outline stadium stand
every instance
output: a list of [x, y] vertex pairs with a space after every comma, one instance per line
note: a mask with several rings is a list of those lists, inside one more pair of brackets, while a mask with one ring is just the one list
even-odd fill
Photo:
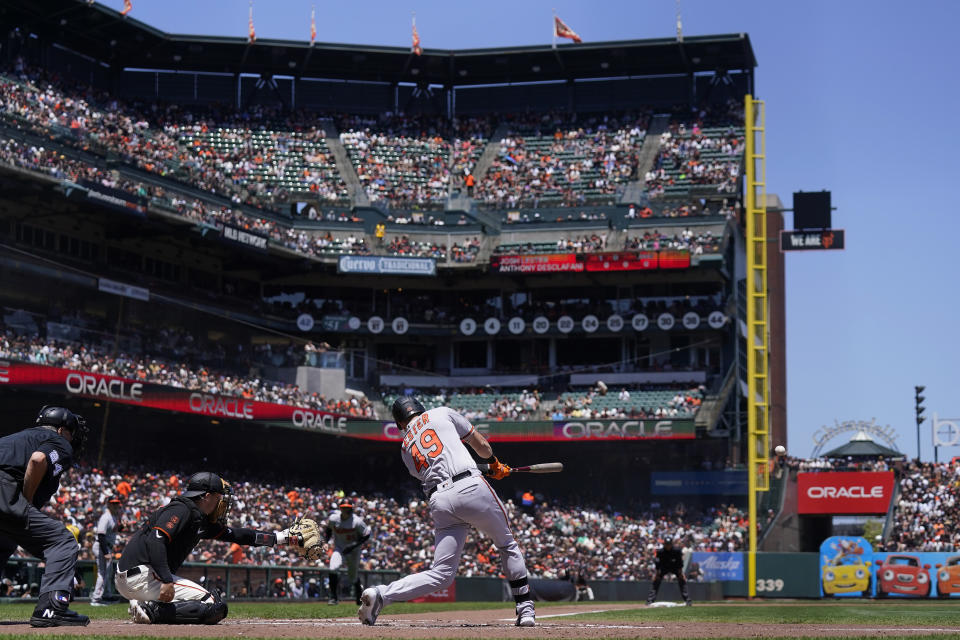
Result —
[[623, 386], [619, 392], [599, 393], [595, 388], [584, 392], [568, 392], [561, 394], [551, 418], [555, 420], [574, 418], [610, 419], [628, 418], [635, 419], [678, 417], [691, 417], [700, 405], [706, 388], [701, 385], [696, 388], [678, 389], [628, 389]]
[[[353, 397], [349, 399], [327, 399], [317, 394], [306, 393], [294, 384], [264, 380], [255, 376], [241, 375], [234, 371], [218, 370], [214, 367], [194, 364], [185, 359], [175, 360], [142, 354], [112, 353], [112, 350], [90, 343], [18, 335], [8, 326], [0, 325], [0, 357], [63, 368], [100, 373], [146, 382], [228, 396], [237, 396], [249, 399], [314, 409], [358, 417], [374, 417], [374, 408], [369, 402]], [[148, 340], [144, 348], [164, 350], [165, 346], [182, 357], [187, 355], [187, 350], [178, 347], [179, 340]], [[207, 362], [224, 358], [204, 357]]]
[[637, 153], [642, 145], [649, 118], [647, 113], [609, 114], [588, 114], [566, 117], [555, 114], [513, 119], [507, 136], [501, 139], [499, 153], [478, 186], [476, 199], [486, 207], [500, 209], [549, 206], [576, 206], [600, 202], [613, 203], [619, 186], [635, 177], [637, 166]]
[[[698, 512], [678, 506], [667, 508], [643, 508], [627, 511], [611, 511], [606, 505], [570, 502], [540, 495], [528, 506], [506, 500], [511, 527], [527, 554], [529, 571], [534, 577], [560, 578], [571, 572], [584, 572], [592, 579], [650, 579], [654, 571], [654, 553], [667, 535], [693, 550], [733, 551], [742, 549], [746, 530], [745, 514], [732, 506], [720, 505]], [[83, 466], [73, 471], [69, 485], [54, 496], [46, 508], [53, 516], [80, 527], [81, 559], [90, 559], [93, 532], [105, 499], [119, 494], [124, 502], [122, 520], [135, 524], [177, 493], [188, 470], [109, 466], [98, 468]], [[426, 502], [403, 492], [416, 488], [413, 483], [394, 492], [353, 496], [359, 516], [373, 528], [373, 538], [362, 548], [361, 569], [412, 572], [424, 569], [431, 556], [409, 546], [409, 540], [432, 540], [431, 524]], [[242, 526], [278, 530], [302, 514], [323, 521], [330, 506], [343, 496], [342, 488], [328, 485], [281, 485], [248, 474], [242, 483], [234, 483], [236, 505], [231, 518]], [[237, 564], [293, 566], [303, 562], [280, 547], [247, 547], [239, 558], [231, 555], [228, 543], [204, 540], [188, 561], [211, 563], [238, 560]], [[490, 540], [470, 531], [459, 575], [470, 576], [499, 575], [498, 555]], [[120, 546], [127, 537], [121, 533]]]
[[706, 193], [734, 193], [737, 189], [743, 161], [744, 139], [742, 103], [733, 102], [726, 105], [726, 110], [702, 110], [693, 117], [672, 121], [670, 130], [662, 134], [659, 153], [654, 166], [645, 176], [647, 190], [650, 196], [681, 196], [690, 194], [693, 186], [703, 187]]

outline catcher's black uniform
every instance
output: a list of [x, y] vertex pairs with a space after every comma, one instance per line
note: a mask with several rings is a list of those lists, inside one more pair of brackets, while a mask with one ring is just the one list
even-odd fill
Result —
[[683, 560], [681, 551], [673, 548], [672, 542], [668, 542], [658, 551], [656, 565], [657, 571], [650, 591], [647, 597], [647, 604], [653, 603], [665, 574], [675, 574], [684, 602], [688, 605], [692, 603], [687, 590], [687, 583], [683, 571]]
[[[149, 516], [141, 528], [135, 532], [126, 546], [117, 565], [117, 591], [132, 601], [131, 612], [135, 622], [158, 624], [215, 624], [227, 616], [227, 605], [216, 590], [208, 590], [193, 582], [177, 577], [175, 573], [202, 539], [214, 539], [252, 546], [272, 546], [277, 544], [277, 534], [227, 526], [220, 521], [213, 521], [199, 509], [194, 500], [210, 493], [220, 493], [229, 500], [229, 485], [215, 474], [204, 472], [191, 476], [183, 494]], [[174, 584], [174, 601], [161, 603], [156, 596], [162, 584]], [[227, 514], [225, 507], [219, 511], [221, 518]]]

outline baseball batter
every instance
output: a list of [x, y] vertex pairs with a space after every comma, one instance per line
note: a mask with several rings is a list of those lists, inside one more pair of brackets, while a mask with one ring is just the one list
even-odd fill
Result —
[[410, 473], [420, 481], [428, 498], [435, 531], [435, 556], [430, 570], [407, 576], [391, 583], [363, 590], [358, 616], [363, 624], [373, 625], [383, 607], [393, 602], [412, 600], [449, 586], [455, 577], [469, 527], [474, 527], [492, 539], [499, 552], [503, 571], [509, 581], [516, 604], [516, 626], [535, 627], [535, 614], [523, 555], [510, 529], [504, 506], [490, 485], [482, 476], [464, 443], [468, 444], [489, 466], [488, 474], [496, 480], [510, 474], [510, 468], [496, 459], [488, 442], [462, 415], [448, 408], [437, 408], [427, 411], [415, 398], [404, 396], [397, 399], [392, 408], [393, 416], [403, 436], [401, 456]]
[[354, 589], [354, 594], [357, 604], [361, 604], [362, 585], [358, 579], [358, 571], [360, 556], [360, 547], [371, 537], [371, 529], [354, 512], [354, 505], [348, 500], [343, 500], [339, 505], [339, 511], [330, 514], [323, 538], [328, 542], [333, 539], [334, 549], [329, 562], [329, 577], [330, 593], [328, 604], [335, 605], [339, 600], [339, 570], [346, 559], [349, 579]]

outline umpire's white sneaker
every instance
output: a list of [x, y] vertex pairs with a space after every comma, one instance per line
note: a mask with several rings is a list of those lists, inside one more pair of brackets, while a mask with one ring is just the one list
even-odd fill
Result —
[[517, 618], [515, 626], [522, 627], [532, 627], [536, 626], [535, 615], [535, 610], [530, 601], [529, 606], [517, 607]]
[[358, 611], [359, 620], [365, 625], [373, 626], [383, 606], [383, 599], [376, 588], [371, 587], [364, 590], [361, 595], [361, 605]]

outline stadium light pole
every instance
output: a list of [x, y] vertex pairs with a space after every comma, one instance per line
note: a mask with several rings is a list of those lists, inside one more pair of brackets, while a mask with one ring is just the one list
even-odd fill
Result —
[[920, 436], [920, 427], [925, 419], [922, 415], [926, 408], [922, 404], [926, 398], [922, 394], [926, 387], [918, 384], [915, 388], [915, 413], [916, 425], [917, 447], [917, 460], [920, 461], [920, 445], [921, 441]]

